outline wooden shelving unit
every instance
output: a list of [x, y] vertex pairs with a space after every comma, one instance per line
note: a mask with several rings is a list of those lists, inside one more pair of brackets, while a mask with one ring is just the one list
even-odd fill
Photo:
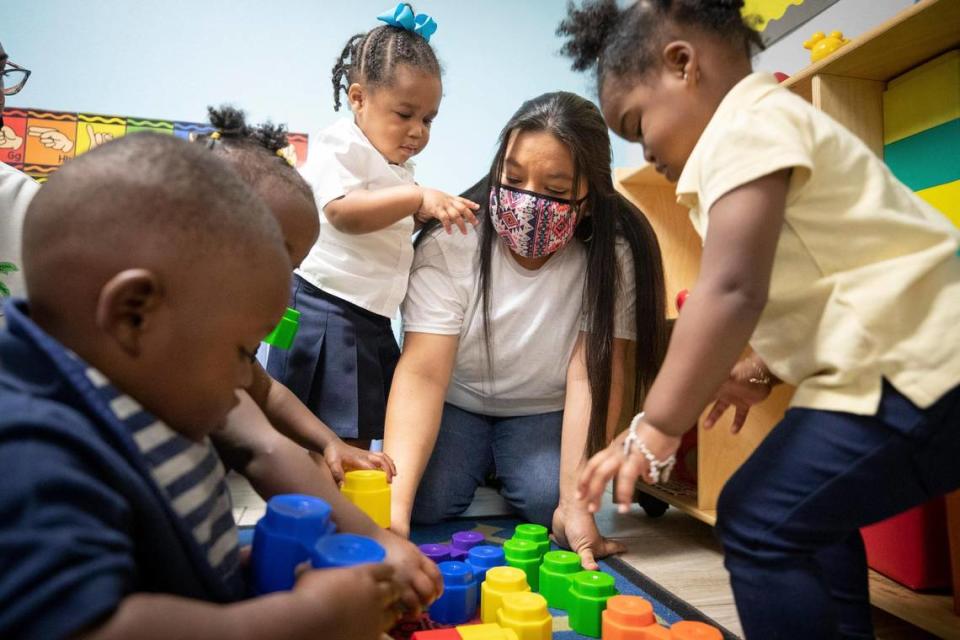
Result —
[[[828, 56], [794, 75], [783, 84], [834, 118], [863, 139], [880, 156], [884, 147], [882, 97], [887, 82], [923, 63], [960, 46], [960, 0], [922, 0]], [[778, 388], [769, 400], [752, 412], [739, 436], [730, 435], [728, 427], [731, 416], [708, 432], [699, 427], [698, 440], [697, 496], [675, 495], [640, 483], [638, 488], [711, 525], [716, 521], [716, 500], [725, 482], [781, 418], [793, 392], [792, 388]], [[692, 287], [699, 269], [701, 245], [685, 209], [676, 204], [675, 188], [649, 166], [616, 170], [615, 179], [621, 192], [647, 215], [658, 236], [663, 251], [668, 302], [680, 289]], [[919, 594], [871, 571], [871, 598], [875, 606], [943, 638], [960, 638], [960, 491], [947, 498], [955, 597]], [[623, 425], [631, 419], [624, 410]]]

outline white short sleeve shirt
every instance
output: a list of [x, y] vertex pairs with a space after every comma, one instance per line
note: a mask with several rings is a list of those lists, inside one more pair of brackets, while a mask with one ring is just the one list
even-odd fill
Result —
[[[417, 248], [403, 310], [403, 331], [459, 336], [457, 353], [446, 401], [465, 410], [492, 416], [530, 415], [562, 410], [565, 402], [567, 367], [583, 322], [583, 294], [587, 264], [585, 247], [575, 239], [539, 269], [531, 272], [518, 264], [499, 240], [493, 244], [490, 285], [491, 359], [488, 363], [479, 291], [478, 234], [472, 230], [465, 236], [458, 232], [448, 235], [441, 229], [433, 231]], [[616, 338], [636, 339], [633, 318], [635, 287], [632, 268], [621, 267], [622, 276], [613, 331]], [[617, 248], [622, 259], [630, 254]]]
[[[40, 187], [32, 178], [8, 165], [0, 162], [0, 295], [0, 301], [7, 296], [23, 297], [26, 293], [22, 269], [21, 246], [22, 228], [28, 205]], [[4, 326], [3, 310], [0, 306], [0, 327]]]
[[372, 312], [387, 317], [394, 317], [405, 295], [413, 254], [411, 237], [414, 231], [414, 221], [412, 216], [403, 219], [384, 229], [366, 234], [348, 234], [340, 232], [329, 223], [323, 211], [327, 204], [355, 190], [375, 190], [414, 183], [414, 166], [411, 161], [401, 165], [390, 164], [376, 149], [352, 120], [344, 118], [336, 122], [314, 137], [309, 160], [301, 172], [313, 189], [320, 216], [320, 236], [296, 273], [315, 286]]

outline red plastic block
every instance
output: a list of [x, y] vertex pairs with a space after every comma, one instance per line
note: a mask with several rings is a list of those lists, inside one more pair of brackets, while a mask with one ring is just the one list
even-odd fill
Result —
[[949, 573], [949, 554], [944, 499], [941, 497], [874, 525], [862, 529], [869, 567], [913, 589], [933, 589], [949, 586], [951, 579]]
[[461, 640], [461, 635], [453, 628], [448, 629], [441, 629], [425, 631], [420, 631], [416, 632], [412, 635], [410, 640]]

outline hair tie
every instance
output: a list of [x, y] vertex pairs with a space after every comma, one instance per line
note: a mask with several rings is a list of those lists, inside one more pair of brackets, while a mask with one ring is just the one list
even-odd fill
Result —
[[423, 37], [425, 41], [429, 43], [431, 37], [436, 31], [438, 26], [435, 20], [427, 14], [415, 14], [407, 3], [399, 2], [394, 9], [385, 12], [378, 16], [377, 19], [391, 26], [403, 29]]
[[214, 140], [214, 141], [219, 140], [222, 136], [221, 132], [219, 130], [215, 130], [209, 135], [209, 139]]
[[285, 148], [278, 149], [275, 151], [276, 155], [286, 162], [290, 167], [295, 167], [295, 162], [291, 155], [284, 153]]

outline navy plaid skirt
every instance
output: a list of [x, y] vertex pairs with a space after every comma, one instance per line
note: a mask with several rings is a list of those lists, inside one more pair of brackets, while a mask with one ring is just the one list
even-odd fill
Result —
[[325, 423], [342, 438], [381, 439], [383, 435], [386, 403], [400, 351], [393, 333], [390, 320], [321, 290], [295, 274], [293, 281], [291, 306], [301, 313], [297, 335], [289, 351], [270, 347], [267, 362], [267, 372], [286, 386]]

